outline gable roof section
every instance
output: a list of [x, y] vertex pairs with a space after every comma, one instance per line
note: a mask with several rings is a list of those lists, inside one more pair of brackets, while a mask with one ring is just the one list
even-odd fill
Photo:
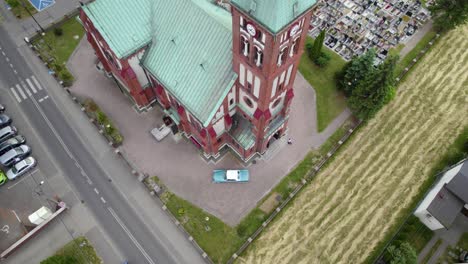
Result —
[[143, 59], [143, 66], [157, 78], [175, 98], [200, 121], [206, 126], [208, 125], [237, 78], [237, 74], [232, 70], [232, 46], [231, 15], [223, 9], [205, 0], [152, 0], [156, 2], [151, 13], [154, 18], [151, 31], [153, 35], [152, 42]]
[[468, 184], [468, 161], [465, 161], [460, 170], [455, 176], [446, 186], [447, 190], [448, 189], [460, 199], [465, 203], [468, 203], [468, 190], [467, 192]]
[[426, 210], [432, 214], [444, 227], [448, 228], [451, 226], [462, 209], [464, 205], [457, 197], [450, 192], [447, 188], [443, 187], [436, 196]]
[[82, 7], [84, 11], [118, 58], [123, 58], [132, 54], [136, 50], [148, 44], [151, 40], [150, 27], [151, 7], [153, 0], [98, 0], [85, 5]]
[[243, 11], [251, 16], [274, 33], [278, 33], [283, 28], [313, 6], [316, 2], [316, 0], [231, 0], [232, 3]]

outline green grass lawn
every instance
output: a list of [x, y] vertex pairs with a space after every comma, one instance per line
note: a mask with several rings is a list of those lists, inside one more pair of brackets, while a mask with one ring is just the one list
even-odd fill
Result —
[[[227, 225], [219, 219], [197, 207], [189, 202], [167, 191], [161, 195], [161, 200], [165, 203], [167, 207], [206, 252], [215, 263], [225, 263], [247, 239], [250, 236], [255, 232], [268, 217], [269, 213], [264, 212], [258, 208], [270, 195], [279, 194], [282, 198], [286, 198], [289, 194], [305, 176], [332, 148], [344, 135], [351, 125], [351, 122], [345, 122], [322, 146], [318, 151], [312, 151], [276, 186], [272, 190], [269, 195], [267, 195], [258, 204], [235, 228]], [[146, 184], [150, 186], [150, 181], [163, 185], [157, 177], [153, 177], [146, 180]], [[208, 222], [205, 217], [209, 217]]]
[[[57, 251], [55, 255], [51, 257], [58, 256], [68, 257], [73, 260], [72, 264], [100, 264], [103, 262], [96, 253], [96, 252], [88, 240], [84, 237], [78, 237], [67, 244]], [[50, 264], [57, 263], [59, 262], [54, 262], [49, 258], [40, 262], [43, 264]]]
[[[331, 59], [329, 65], [323, 68], [318, 67], [312, 62], [308, 56], [307, 51], [305, 51], [300, 61], [299, 70], [306, 80], [312, 85], [316, 92], [317, 108], [317, 124], [319, 132], [323, 131], [333, 119], [337, 117], [346, 107], [346, 102], [345, 97], [342, 93], [338, 91], [335, 81], [335, 74], [342, 69], [346, 62], [341, 57], [324, 46], [322, 51], [330, 55]], [[306, 42], [310, 43], [314, 42], [312, 38], [308, 37]]]
[[[84, 34], [84, 29], [80, 23], [73, 17], [68, 20], [59, 27], [62, 29], [63, 33], [60, 37], [55, 34], [53, 29], [46, 31], [45, 36], [39, 38], [34, 41], [33, 44], [39, 45], [41, 50], [51, 55], [55, 58], [57, 63], [63, 65], [67, 62], [70, 56], [73, 52], [79, 43]], [[51, 51], [47, 45], [47, 43], [51, 47]]]
[[[34, 15], [37, 11], [30, 3], [29, 1], [25, 0], [6, 0], [6, 3], [11, 7], [11, 11], [15, 17], [19, 18], [20, 19], [24, 19], [30, 17], [29, 13], [25, 10], [27, 9], [30, 13]], [[25, 7], [23, 7], [22, 3], [23, 3]]]
[[433, 235], [433, 231], [428, 228], [422, 223], [420, 221], [415, 215], [411, 215], [408, 220], [397, 235], [395, 237], [392, 244], [396, 246], [402, 243], [406, 242], [410, 244], [415, 250], [418, 255], [421, 251], [431, 239]]
[[77, 21], [75, 17], [72, 17], [56, 28], [61, 29], [62, 33], [61, 35], [56, 33], [54, 29], [47, 30], [44, 36], [40, 36], [33, 40], [32, 44], [36, 47], [41, 56], [42, 60], [48, 63], [48, 67], [56, 72], [58, 78], [64, 82], [64, 86], [70, 86], [73, 82], [73, 77], [65, 66], [69, 58], [79, 43], [85, 32], [81, 24]]

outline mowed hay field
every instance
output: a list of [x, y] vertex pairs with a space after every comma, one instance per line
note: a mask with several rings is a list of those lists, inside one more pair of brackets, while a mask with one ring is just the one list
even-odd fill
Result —
[[386, 234], [390, 227], [394, 225], [402, 210], [409, 205], [423, 183], [430, 175], [430, 168], [445, 152], [448, 147], [468, 123], [468, 26], [464, 26], [444, 36], [423, 59], [400, 86], [397, 97], [351, 139], [345, 147], [335, 158], [312, 182], [248, 250], [246, 255], [239, 258], [239, 263], [363, 263]]

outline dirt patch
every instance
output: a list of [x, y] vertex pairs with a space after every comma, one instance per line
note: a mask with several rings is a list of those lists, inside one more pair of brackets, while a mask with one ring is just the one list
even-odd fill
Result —
[[281, 198], [282, 197], [278, 197], [279, 195], [278, 193], [274, 192], [265, 200], [259, 208], [262, 211], [267, 214], [271, 212], [275, 207], [277, 207]]
[[300, 194], [283, 215], [272, 224], [255, 243], [241, 261], [247, 263], [362, 263], [369, 255], [391, 226], [394, 225], [399, 212], [411, 203], [413, 197], [417, 195], [422, 184], [430, 175], [431, 165], [440, 158], [462, 130], [468, 123], [466, 116], [468, 109], [468, 50], [461, 47], [468, 42], [468, 24], [446, 35], [416, 67], [406, 81], [400, 85], [397, 98], [384, 109], [360, 131], [328, 167], [318, 175], [312, 183]]

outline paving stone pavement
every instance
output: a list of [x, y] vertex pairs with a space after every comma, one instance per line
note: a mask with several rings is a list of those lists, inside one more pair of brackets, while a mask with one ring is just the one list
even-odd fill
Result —
[[122, 148], [142, 172], [158, 176], [172, 192], [211, 213], [231, 225], [237, 224], [256, 204], [265, 195], [313, 148], [318, 148], [350, 115], [350, 111], [346, 110], [334, 120], [324, 132], [316, 133], [315, 92], [299, 73], [294, 84], [296, 95], [292, 105], [289, 125], [290, 137], [294, 139], [295, 144], [286, 146], [268, 162], [260, 160], [255, 164], [249, 166], [251, 181], [246, 184], [215, 184], [211, 182], [211, 174], [213, 169], [242, 168], [241, 163], [229, 153], [223, 159], [216, 164], [206, 163], [201, 157], [197, 149], [185, 139], [176, 143], [171, 137], [167, 137], [161, 142], [157, 142], [150, 134], [151, 129], [162, 123], [162, 112], [157, 106], [148, 112], [138, 113], [133, 109], [129, 99], [124, 96], [114, 82], [96, 70], [94, 64], [96, 60], [92, 48], [84, 37], [68, 65], [77, 80], [71, 89], [75, 95], [83, 97], [92, 97], [101, 108], [114, 122], [125, 138]]

